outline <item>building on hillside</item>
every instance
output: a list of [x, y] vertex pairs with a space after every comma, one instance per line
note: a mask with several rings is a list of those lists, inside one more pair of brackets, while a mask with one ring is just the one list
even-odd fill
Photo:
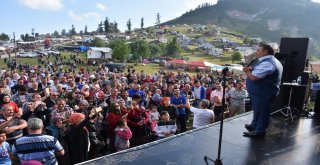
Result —
[[159, 42], [161, 43], [165, 43], [165, 45], [168, 41], [168, 39], [166, 37], [162, 36], [161, 35], [158, 39]]
[[207, 41], [202, 37], [197, 37], [196, 40], [197, 43], [200, 44], [200, 45], [205, 43]]
[[245, 56], [243, 57], [248, 56], [254, 53], [255, 52], [253, 48], [251, 47], [238, 47], [236, 48], [235, 49], [235, 50], [240, 52], [242, 56]]
[[87, 58], [90, 59], [111, 59], [112, 57], [112, 50], [111, 48], [103, 47], [90, 47], [87, 52]]
[[207, 50], [211, 50], [215, 47], [211, 44], [209, 43], [205, 43], [197, 47], [199, 49]]
[[209, 55], [216, 56], [223, 56], [223, 49], [215, 48], [212, 49], [207, 51], [208, 56]]

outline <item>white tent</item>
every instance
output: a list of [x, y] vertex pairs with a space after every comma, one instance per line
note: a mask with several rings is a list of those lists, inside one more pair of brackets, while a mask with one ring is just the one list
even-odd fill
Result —
[[87, 52], [87, 58], [90, 59], [98, 59], [100, 58], [104, 59], [108, 59], [112, 58], [112, 50], [111, 48], [103, 47], [90, 47]]

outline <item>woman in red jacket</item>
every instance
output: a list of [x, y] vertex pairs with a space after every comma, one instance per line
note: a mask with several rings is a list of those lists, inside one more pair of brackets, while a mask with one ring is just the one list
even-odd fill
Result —
[[133, 136], [131, 140], [131, 146], [133, 147], [144, 143], [148, 134], [148, 128], [149, 116], [147, 112], [144, 107], [140, 107], [138, 103], [136, 101], [132, 101], [132, 110], [130, 111], [129, 112], [127, 117], [128, 125], [130, 129], [132, 132]]
[[10, 100], [10, 96], [7, 94], [1, 94], [0, 97], [0, 108], [5, 105], [9, 105], [13, 107], [13, 111], [16, 113], [19, 112], [19, 108], [16, 103]]
[[110, 111], [107, 118], [108, 123], [109, 121], [108, 134], [110, 138], [110, 148], [112, 153], [116, 151], [115, 146], [115, 133], [114, 131], [117, 126], [117, 122], [122, 119], [125, 119], [128, 112], [124, 109], [121, 109], [119, 104], [118, 101], [110, 105]]

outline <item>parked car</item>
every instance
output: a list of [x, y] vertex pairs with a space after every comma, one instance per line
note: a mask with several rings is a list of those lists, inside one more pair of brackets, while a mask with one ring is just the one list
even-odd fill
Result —
[[59, 51], [49, 50], [44, 51], [49, 54], [56, 55], [60, 54], [60, 52]]
[[17, 55], [17, 57], [31, 57], [29, 58], [33, 57], [37, 57], [39, 55], [37, 53], [31, 52], [19, 52]]
[[160, 63], [160, 60], [159, 59], [155, 59], [154, 58], [153, 63]]
[[167, 61], [163, 59], [161, 59], [159, 65], [160, 66], [164, 67], [166, 65]]
[[106, 66], [108, 67], [109, 71], [114, 72], [124, 72], [125, 70], [125, 65], [124, 64], [116, 63], [107, 63]]
[[34, 52], [40, 55], [42, 55], [47, 56], [48, 54], [48, 53], [42, 50], [35, 50]]

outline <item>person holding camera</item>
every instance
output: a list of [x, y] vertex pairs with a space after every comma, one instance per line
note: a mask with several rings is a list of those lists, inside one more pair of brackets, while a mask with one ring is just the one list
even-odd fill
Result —
[[32, 102], [26, 102], [23, 106], [23, 113], [24, 111], [22, 118], [27, 121], [31, 118], [38, 118], [42, 120], [44, 125], [44, 126], [48, 126], [50, 122], [48, 114], [49, 115], [51, 112], [51, 110], [46, 107], [46, 103], [42, 102], [41, 99], [42, 99], [41, 95], [36, 93], [37, 94], [34, 94], [32, 98]]
[[97, 116], [99, 112], [98, 110], [94, 108], [87, 117], [84, 114], [80, 113], [72, 113], [68, 119], [70, 123], [70, 127], [67, 131], [68, 141], [70, 153], [70, 160], [71, 164], [75, 164], [88, 160], [88, 154], [90, 141], [89, 143], [89, 134], [90, 130], [88, 129], [92, 128], [89, 126], [90, 122], [89, 121]]

